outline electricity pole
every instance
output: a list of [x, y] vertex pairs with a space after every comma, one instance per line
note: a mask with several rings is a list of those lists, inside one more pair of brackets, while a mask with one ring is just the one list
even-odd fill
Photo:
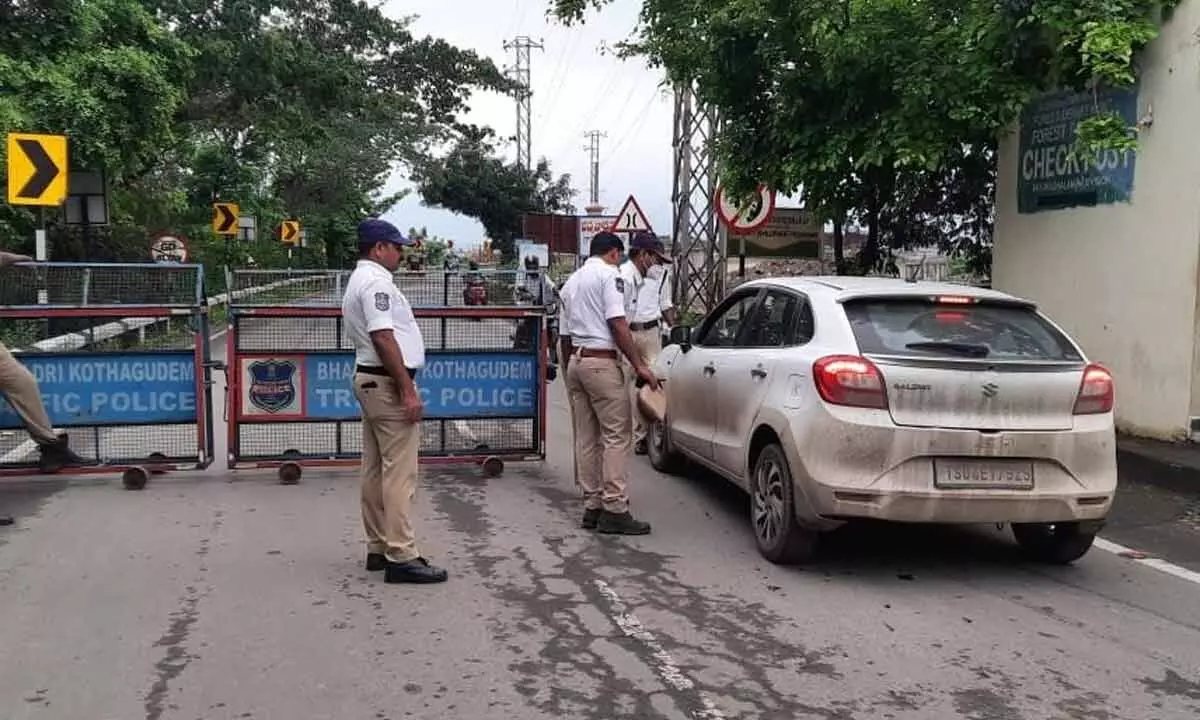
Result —
[[589, 140], [589, 144], [584, 148], [589, 151], [590, 169], [589, 205], [585, 210], [590, 214], [599, 214], [603, 209], [599, 202], [599, 170], [600, 160], [599, 143], [601, 138], [607, 138], [606, 133], [598, 130], [591, 130], [583, 136]]
[[518, 165], [531, 170], [531, 88], [530, 79], [531, 49], [544, 50], [544, 44], [522, 35], [504, 43], [504, 50], [514, 50], [515, 64], [511, 69], [510, 75], [520, 86], [516, 92], [516, 140]]
[[717, 185], [717, 175], [710, 148], [718, 127], [718, 118], [714, 109], [699, 104], [692, 84], [687, 82], [676, 87], [673, 136], [674, 174], [672, 199], [673, 209], [673, 236], [672, 255], [675, 260], [674, 301], [679, 313], [703, 314], [713, 309], [723, 297], [726, 278], [726, 237], [723, 227], [718, 226], [714, 197]]

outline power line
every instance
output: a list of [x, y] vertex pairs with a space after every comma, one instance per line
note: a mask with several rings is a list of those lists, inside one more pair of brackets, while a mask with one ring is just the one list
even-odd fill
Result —
[[625, 131], [621, 134], [606, 156], [603, 165], [613, 158], [629, 138], [637, 134], [644, 126], [650, 114], [649, 111], [659, 94], [657, 88], [650, 96], [637, 115], [636, 121], [627, 127]]
[[548, 124], [551, 116], [556, 108], [559, 95], [569, 73], [565, 71], [570, 62], [564, 63], [569, 48], [571, 50], [570, 58], [573, 62], [579, 31], [579, 26], [575, 25], [570, 28], [568, 38], [563, 44], [562, 49], [555, 64], [554, 74], [551, 79], [551, 87], [548, 93], [547, 108], [546, 113], [542, 120], [542, 124]]

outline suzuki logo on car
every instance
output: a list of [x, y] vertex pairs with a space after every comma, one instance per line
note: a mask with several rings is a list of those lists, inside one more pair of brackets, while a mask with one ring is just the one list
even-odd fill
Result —
[[996, 396], [1000, 387], [991, 381], [982, 385], [982, 392], [985, 398], [991, 398]]

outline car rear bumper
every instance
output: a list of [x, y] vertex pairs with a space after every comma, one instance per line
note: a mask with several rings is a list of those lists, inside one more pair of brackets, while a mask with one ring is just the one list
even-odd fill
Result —
[[816, 513], [830, 520], [873, 519], [897, 522], [969, 524], [974, 523], [1034, 523], [1102, 520], [1107, 517], [1112, 503], [1112, 494], [1060, 494], [1043, 492], [1005, 495], [995, 491], [942, 491], [919, 493], [882, 489], [876, 494], [865, 494], [861, 491], [850, 491], [819, 485], [816, 489]]
[[[816, 423], [792, 435], [797, 452], [793, 463], [798, 501], [808, 505], [797, 512], [829, 520], [866, 518], [900, 522], [943, 523], [1054, 522], [1103, 520], [1110, 512], [1117, 483], [1115, 436], [1111, 415], [1078, 418], [1074, 429], [1065, 431], [983, 433], [971, 430], [896, 427], [887, 417], [855, 410], [840, 418], [840, 408], [821, 414]], [[1030, 461], [1034, 479], [1030, 489], [985, 488], [946, 489], [935, 486], [934, 461], [988, 461], [992, 459]]]

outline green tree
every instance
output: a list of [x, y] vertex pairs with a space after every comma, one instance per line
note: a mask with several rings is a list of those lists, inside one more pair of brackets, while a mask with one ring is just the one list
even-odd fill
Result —
[[[6, 86], [0, 96], [0, 130], [66, 133], [70, 139], [72, 168], [105, 171], [109, 184], [111, 225], [84, 236], [63, 226], [59, 211], [47, 211], [54, 259], [146, 260], [149, 234], [167, 229], [190, 238], [194, 258], [210, 266], [210, 285], [216, 286], [222, 262], [241, 263], [249, 253], [265, 268], [286, 263], [286, 251], [270, 238], [281, 220], [296, 216], [304, 225], [311, 247], [293, 252], [293, 260], [341, 267], [353, 262], [353, 229], [365, 214], [382, 214], [401, 197], [382, 192], [393, 169], [425, 162], [431, 148], [455, 136], [466, 100], [475, 90], [509, 92], [516, 86], [489, 61], [436, 39], [413, 36], [410, 19], [390, 20], [374, 3], [309, 0], [263, 0], [217, 4], [201, 0], [64, 0], [47, 4], [0, 0], [0, 69]], [[237, 201], [244, 215], [255, 215], [261, 240], [249, 246], [214, 238], [208, 227], [213, 200]], [[35, 213], [0, 205], [0, 243], [31, 251]]]
[[[775, 2], [771, 0], [644, 0], [637, 34], [621, 47], [626, 55], [644, 55], [674, 82], [695, 82], [699, 100], [716, 108], [722, 120], [713, 144], [722, 178], [733, 191], [748, 191], [761, 181], [789, 195], [798, 191], [827, 218], [852, 218], [867, 227], [869, 239], [861, 265], [877, 265], [883, 247], [935, 240], [948, 247], [975, 252], [990, 240], [990, 213], [996, 140], [1033, 96], [1048, 89], [1126, 86], [1135, 81], [1134, 53], [1157, 35], [1157, 18], [1179, 0], [854, 0]], [[1125, 149], [1136, 144], [1136, 131], [1114, 115], [1102, 115], [1080, 122], [1078, 151], [1085, 159], [1101, 148]], [[581, 21], [589, 8], [602, 8], [610, 0], [551, 0], [551, 11], [567, 23]]]
[[421, 195], [426, 204], [478, 219], [493, 242], [493, 247], [511, 261], [515, 253], [515, 240], [522, 232], [521, 215], [528, 212], [549, 213], [574, 211], [571, 201], [575, 194], [569, 175], [553, 176], [548, 162], [542, 158], [532, 170], [507, 162], [498, 155], [492, 132], [477, 128], [465, 128], [461, 137], [444, 157], [426, 162], [418, 166], [414, 175]]

